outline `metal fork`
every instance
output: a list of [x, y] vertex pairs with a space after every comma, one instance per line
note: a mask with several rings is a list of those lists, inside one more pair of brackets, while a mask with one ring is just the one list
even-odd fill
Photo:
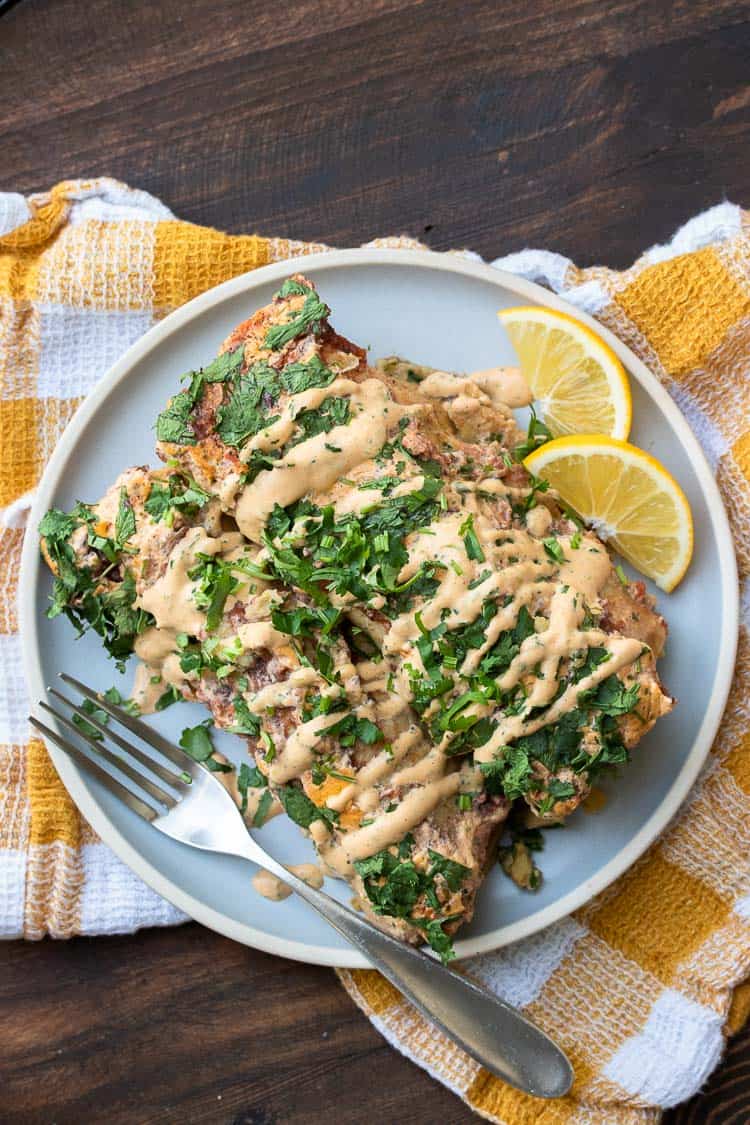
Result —
[[[409, 1001], [482, 1066], [511, 1085], [542, 1098], [561, 1097], [569, 1091], [574, 1075], [566, 1055], [549, 1037], [513, 1008], [458, 972], [444, 966], [430, 956], [387, 935], [325, 893], [306, 884], [267, 853], [249, 833], [234, 800], [217, 778], [162, 735], [74, 678], [62, 673], [60, 678], [146, 745], [146, 750], [123, 737], [55, 689], [49, 687], [50, 694], [97, 731], [101, 738], [90, 736], [65, 715], [41, 700], [39, 706], [54, 716], [58, 723], [85, 743], [94, 757], [32, 716], [32, 725], [132, 810], [170, 838], [201, 849], [243, 857], [277, 875], [367, 958]], [[119, 777], [111, 775], [102, 762], [118, 771]], [[169, 765], [159, 760], [151, 751], [156, 751]], [[117, 752], [106, 745], [105, 738], [117, 748]]]

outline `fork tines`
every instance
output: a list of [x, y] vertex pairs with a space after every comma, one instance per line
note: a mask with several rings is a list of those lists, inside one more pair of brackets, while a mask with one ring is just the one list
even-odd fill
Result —
[[[183, 751], [139, 719], [103, 698], [95, 691], [71, 676], [61, 673], [61, 679], [172, 764], [167, 766], [152, 753], [129, 741], [54, 688], [48, 689], [51, 696], [58, 700], [86, 725], [83, 730], [73, 719], [41, 700], [39, 705], [86, 745], [95, 757], [32, 716], [30, 720], [33, 726], [140, 816], [150, 821], [170, 811], [188, 791], [198, 766]], [[117, 771], [116, 775], [105, 769], [103, 763]], [[111, 748], [107, 742], [113, 743], [117, 750]], [[86, 728], [94, 728], [90, 734]]]

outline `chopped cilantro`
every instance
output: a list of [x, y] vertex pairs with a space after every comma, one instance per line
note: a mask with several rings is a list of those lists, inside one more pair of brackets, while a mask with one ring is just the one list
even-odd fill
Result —
[[238, 587], [238, 582], [231, 571], [236, 567], [236, 563], [228, 563], [210, 556], [199, 555], [196, 565], [189, 573], [189, 577], [197, 583], [193, 596], [197, 607], [206, 610], [206, 627], [209, 632], [215, 631], [221, 622], [227, 598]]
[[244, 348], [238, 348], [232, 352], [225, 352], [209, 363], [207, 367], [194, 371], [189, 371], [181, 379], [190, 381], [188, 387], [173, 397], [168, 405], [156, 419], [156, 438], [160, 441], [167, 441], [180, 445], [196, 445], [196, 435], [193, 431], [190, 419], [192, 412], [204, 393], [204, 387], [207, 382], [224, 382], [228, 379], [233, 379], [240, 373], [244, 359]]
[[561, 565], [565, 562], [565, 556], [562, 547], [556, 537], [548, 537], [543, 539], [543, 543], [544, 549], [547, 554], [552, 560]]
[[187, 391], [182, 391], [173, 397], [156, 420], [156, 441], [168, 441], [176, 445], [196, 445], [196, 437], [189, 422], [193, 404]]
[[271, 471], [276, 467], [276, 463], [282, 455], [281, 450], [276, 450], [268, 452], [256, 448], [251, 451], [244, 474], [244, 479], [245, 483], [252, 483], [261, 471]]
[[266, 789], [262, 794], [258, 803], [252, 822], [252, 827], [262, 827], [266, 820], [269, 811], [273, 802], [273, 796], [270, 790]]
[[[207, 383], [222, 382], [235, 378], [239, 374], [244, 361], [244, 347], [240, 345], [237, 349], [220, 354], [198, 373], [202, 381]], [[195, 377], [195, 372], [184, 378], [191, 378], [191, 384]]]
[[270, 762], [274, 760], [276, 756], [276, 748], [272, 737], [268, 731], [261, 729], [260, 734], [261, 741], [265, 747], [265, 751], [264, 758], [266, 762]]
[[488, 677], [495, 677], [507, 669], [519, 652], [523, 642], [535, 632], [534, 621], [526, 606], [521, 605], [516, 622], [512, 629], [501, 633], [494, 645], [483, 655], [479, 668], [481, 675]]
[[[51, 603], [47, 611], [49, 619], [64, 613], [81, 635], [89, 627], [102, 637], [105, 650], [116, 660], [118, 668], [122, 668], [126, 657], [131, 653], [135, 637], [154, 622], [150, 614], [133, 606], [136, 597], [135, 580], [128, 570], [121, 582], [109, 589], [102, 588], [100, 571], [80, 564], [69, 540], [74, 531], [83, 525], [87, 525], [89, 546], [102, 555], [110, 566], [121, 562], [121, 554], [114, 541], [97, 536], [92, 530], [95, 517], [91, 509], [79, 503], [70, 514], [54, 508], [40, 520], [39, 530], [45, 542], [47, 553], [56, 570]], [[129, 531], [130, 517], [123, 514], [120, 527], [124, 533]]]
[[[72, 716], [72, 721], [84, 735], [97, 740], [102, 740], [104, 735], [91, 723], [87, 721], [79, 715], [74, 713]], [[103, 724], [109, 723], [109, 716], [102, 708], [97, 706], [91, 699], [84, 699], [81, 705], [81, 709], [98, 721]]]
[[273, 403], [277, 400], [280, 389], [279, 374], [265, 363], [255, 363], [246, 373], [238, 376], [233, 382], [229, 395], [218, 408], [216, 416], [216, 433], [225, 444], [238, 448], [242, 447], [249, 438], [278, 420], [278, 415], [269, 416], [267, 402]]
[[472, 590], [483, 584], [493, 573], [489, 570], [483, 570], [476, 578], [469, 583], [468, 589]]
[[124, 699], [117, 688], [111, 687], [103, 693], [104, 699], [111, 704], [119, 706], [128, 714], [136, 717], [140, 715], [140, 708], [134, 699]]
[[39, 524], [38, 530], [40, 535], [47, 540], [47, 545], [57, 546], [67, 540], [73, 532], [81, 523], [73, 513], [66, 513], [58, 509], [52, 508], [45, 514]]
[[553, 438], [552, 432], [537, 416], [533, 406], [530, 407], [531, 415], [527, 430], [527, 436], [526, 441], [515, 448], [513, 452], [513, 456], [517, 462], [523, 461], [531, 453]]
[[303, 307], [288, 322], [268, 328], [263, 345], [271, 351], [278, 351], [288, 343], [307, 330], [318, 331], [321, 323], [330, 315], [330, 308], [312, 291], [307, 291]]
[[438, 874], [444, 878], [450, 890], [454, 892], [459, 890], [463, 882], [471, 873], [469, 868], [430, 849], [428, 853], [431, 862], [429, 875], [434, 876]]
[[527, 512], [537, 505], [537, 494], [546, 492], [549, 488], [549, 482], [539, 478], [527, 471], [529, 478], [529, 490], [526, 496], [522, 501], [513, 503], [512, 508], [514, 515], [519, 518], [524, 517]]
[[306, 295], [311, 292], [310, 287], [304, 285], [293, 278], [289, 278], [283, 283], [281, 287], [273, 297], [282, 299], [294, 295]]
[[216, 761], [213, 757], [215, 752], [209, 732], [212, 726], [212, 720], [208, 719], [192, 728], [185, 728], [182, 732], [179, 742], [180, 747], [195, 761], [203, 765], [212, 772], [232, 772], [233, 767], [229, 764]]
[[234, 718], [234, 722], [229, 729], [234, 733], [248, 735], [254, 737], [259, 737], [260, 731], [260, 718], [249, 710], [246, 700], [241, 696], [236, 696], [233, 701]]
[[313, 637], [318, 629], [325, 636], [330, 634], [341, 618], [342, 611], [331, 606], [312, 606], [300, 605], [289, 611], [273, 609], [271, 613], [272, 625], [280, 632], [297, 637]]
[[490, 794], [503, 793], [508, 799], [513, 800], [523, 795], [532, 786], [533, 772], [527, 751], [518, 746], [510, 746], [503, 749], [501, 757], [480, 764], [480, 768], [485, 778], [485, 787]]
[[312, 388], [325, 387], [334, 381], [337, 373], [326, 366], [318, 356], [313, 356], [307, 363], [297, 362], [286, 365], [279, 374], [282, 383], [287, 392], [291, 394], [297, 394]]
[[303, 410], [295, 417], [295, 423], [301, 433], [290, 443], [293, 446], [321, 433], [327, 433], [338, 426], [346, 425], [350, 418], [350, 403], [347, 397], [332, 397], [327, 399], [316, 409]]
[[459, 891], [464, 880], [471, 873], [468, 868], [432, 850], [428, 852], [430, 864], [425, 872], [409, 858], [414, 842], [410, 834], [402, 842], [395, 853], [389, 848], [354, 863], [355, 869], [362, 879], [365, 891], [375, 913], [406, 920], [424, 931], [428, 942], [446, 961], [453, 955], [451, 943], [442, 929], [443, 923], [454, 919], [415, 917], [413, 912], [419, 901], [423, 900], [432, 911], [440, 912], [441, 906], [436, 877], [440, 877], [452, 893]]
[[221, 620], [225, 603], [229, 595], [236, 586], [236, 581], [228, 570], [221, 570], [212, 591], [211, 600], [207, 610], [206, 623], [206, 628], [210, 631], [217, 629]]
[[394, 917], [409, 918], [424, 889], [424, 877], [411, 860], [401, 860], [391, 852], [386, 850], [364, 860], [354, 862], [354, 867], [363, 879], [367, 895], [377, 913]]
[[450, 938], [443, 929], [445, 922], [453, 919], [442, 919], [438, 918], [430, 921], [422, 926], [428, 943], [433, 950], [439, 954], [442, 963], [446, 964], [455, 958], [455, 952]]
[[472, 561], [485, 562], [485, 555], [475, 531], [474, 526], [474, 519], [473, 515], [468, 515], [459, 528], [459, 533], [462, 537], [467, 555]]
[[302, 789], [295, 786], [284, 786], [279, 789], [277, 794], [287, 815], [297, 824], [307, 830], [315, 820], [321, 820], [330, 828], [337, 822], [339, 813], [324, 806], [318, 806], [306, 796]]
[[319, 786], [324, 784], [327, 777], [331, 777], [349, 783], [355, 779], [351, 773], [345, 773], [335, 767], [332, 763], [332, 755], [326, 759], [316, 761], [311, 768], [311, 773], [314, 784]]
[[155, 704], [156, 711], [163, 711], [174, 703], [183, 701], [183, 697], [174, 685], [171, 685], [157, 700]]
[[325, 733], [327, 737], [335, 738], [341, 746], [346, 747], [352, 746], [358, 740], [369, 746], [383, 741], [383, 735], [379, 728], [369, 719], [358, 717], [351, 712], [332, 725], [326, 728]]
[[115, 544], [117, 549], [121, 550], [125, 543], [136, 532], [136, 522], [134, 513], [128, 497], [127, 491], [123, 486], [120, 491], [119, 503], [115, 526]]
[[175, 473], [170, 476], [166, 484], [157, 480], [153, 481], [149, 494], [143, 507], [155, 522], [167, 521], [169, 525], [175, 511], [181, 512], [188, 516], [192, 516], [210, 500], [210, 494], [205, 491], [190, 477]]
[[601, 664], [605, 663], [611, 659], [611, 654], [608, 649], [600, 646], [592, 646], [586, 652], [585, 658], [583, 662], [575, 671], [573, 676], [574, 682], [578, 682], [592, 674]]
[[568, 799], [575, 796], [577, 792], [575, 785], [571, 782], [562, 781], [553, 777], [548, 781], [546, 789], [548, 795], [555, 801]]
[[625, 714], [634, 710], [637, 704], [639, 696], [639, 684], [635, 683], [627, 688], [617, 676], [613, 675], [603, 681], [593, 689], [579, 694], [579, 707], [582, 703], [609, 716], [616, 716]]
[[188, 391], [183, 391], [176, 394], [157, 418], [156, 429], [157, 441], [181, 445], [192, 445], [196, 443], [196, 438], [190, 422], [191, 414], [195, 403]]
[[237, 786], [241, 799], [240, 811], [244, 817], [248, 806], [248, 790], [251, 788], [262, 788], [267, 786], [267, 780], [256, 765], [250, 767], [247, 763], [243, 762], [240, 767], [237, 777]]
[[[398, 577], [409, 556], [403, 541], [408, 532], [431, 523], [438, 511], [435, 498], [442, 484], [436, 477], [426, 476], [421, 488], [402, 496], [377, 498], [372, 508], [361, 514], [348, 514], [336, 521], [333, 507], [319, 508], [305, 500], [287, 509], [275, 508], [267, 523], [263, 542], [270, 557], [267, 564], [271, 576], [306, 592], [319, 604], [327, 602], [329, 593], [350, 594], [366, 602], [379, 594], [403, 604], [403, 595], [434, 572], [434, 567], [421, 568], [406, 582], [399, 584]], [[295, 529], [298, 524], [304, 526], [304, 540]]]

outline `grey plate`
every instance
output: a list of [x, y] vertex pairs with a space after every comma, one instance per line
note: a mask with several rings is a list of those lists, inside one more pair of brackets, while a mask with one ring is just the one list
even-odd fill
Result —
[[[655, 454], [673, 473], [688, 494], [696, 524], [695, 557], [687, 576], [675, 593], [658, 597], [671, 634], [660, 673], [680, 705], [640, 744], [621, 779], [608, 785], [610, 797], [603, 813], [576, 813], [564, 830], [549, 837], [543, 859], [544, 885], [535, 896], [522, 892], [495, 869], [480, 892], [477, 915], [456, 946], [459, 957], [491, 950], [537, 931], [579, 907], [624, 871], [643, 851], [675, 813], [701, 767], [720, 722], [731, 679], [738, 626], [737, 578], [732, 540], [719, 493], [700, 448], [671, 399], [641, 362], [610, 334], [542, 288], [486, 266], [449, 256], [423, 252], [355, 250], [311, 256], [302, 262], [274, 264], [225, 283], [177, 310], [140, 339], [103, 379], [73, 418], [49, 463], [29, 519], [32, 530], [50, 505], [69, 507], [76, 499], [95, 500], [125, 466], [155, 462], [152, 424], [183, 372], [209, 360], [229, 330], [269, 299], [283, 277], [301, 268], [311, 276], [334, 311], [334, 324], [345, 335], [370, 348], [373, 357], [393, 353], [458, 372], [514, 362], [514, 354], [495, 316], [498, 307], [532, 303], [558, 308], [594, 325], [619, 355], [632, 377], [634, 401], [632, 441]], [[248, 945], [309, 962], [359, 967], [365, 962], [294, 897], [281, 904], [264, 901], [250, 888], [250, 869], [242, 861], [190, 851], [143, 824], [51, 747], [53, 759], [70, 794], [98, 833], [147, 883], [200, 922]], [[25, 540], [21, 578], [21, 624], [26, 674], [33, 699], [39, 697], [60, 668], [103, 688], [117, 682], [127, 692], [131, 679], [118, 677], [93, 636], [76, 641], [66, 623], [43, 617], [51, 580], [39, 561], [34, 533]], [[313, 851], [291, 823], [280, 817], [262, 830], [261, 839], [285, 862], [303, 862]], [[175, 737], [205, 714], [197, 705], [177, 705], [154, 720], [159, 729]], [[239, 740], [221, 735], [221, 748], [238, 762], [244, 750]], [[329, 888], [345, 901], [347, 887], [329, 879]]]

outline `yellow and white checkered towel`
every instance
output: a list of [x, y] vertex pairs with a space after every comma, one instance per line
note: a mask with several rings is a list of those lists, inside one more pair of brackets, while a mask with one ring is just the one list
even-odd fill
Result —
[[[745, 213], [724, 203], [688, 222], [668, 245], [647, 251], [629, 271], [580, 270], [559, 255], [527, 250], [493, 263], [547, 285], [601, 320], [631, 346], [663, 381], [689, 419], [713, 466], [734, 528], [745, 597], [739, 660], [728, 711], [708, 764], [681, 814], [661, 840], [617, 883], [575, 915], [510, 949], [476, 958], [467, 966], [497, 992], [522, 1008], [565, 1047], [577, 1071], [571, 1096], [553, 1104], [522, 1096], [483, 1071], [416, 1014], [378, 974], [370, 971], [340, 972], [345, 987], [385, 1037], [489, 1119], [507, 1125], [644, 1125], [698, 1089], [720, 1058], [725, 1036], [743, 1023], [750, 1004], [750, 882], [750, 664], [747, 641], [750, 558], [750, 231]], [[112, 855], [76, 813], [39, 741], [29, 739], [27, 698], [21, 677], [15, 603], [19, 556], [28, 500], [56, 441], [80, 401], [117, 357], [156, 320], [206, 288], [271, 261], [319, 250], [322, 246], [222, 233], [177, 221], [158, 200], [111, 180], [63, 183], [40, 196], [0, 195], [0, 497], [4, 518], [0, 536], [0, 934], [4, 937], [108, 933], [179, 921], [184, 917], [149, 890]], [[374, 245], [413, 246], [407, 239], [390, 239]]]

